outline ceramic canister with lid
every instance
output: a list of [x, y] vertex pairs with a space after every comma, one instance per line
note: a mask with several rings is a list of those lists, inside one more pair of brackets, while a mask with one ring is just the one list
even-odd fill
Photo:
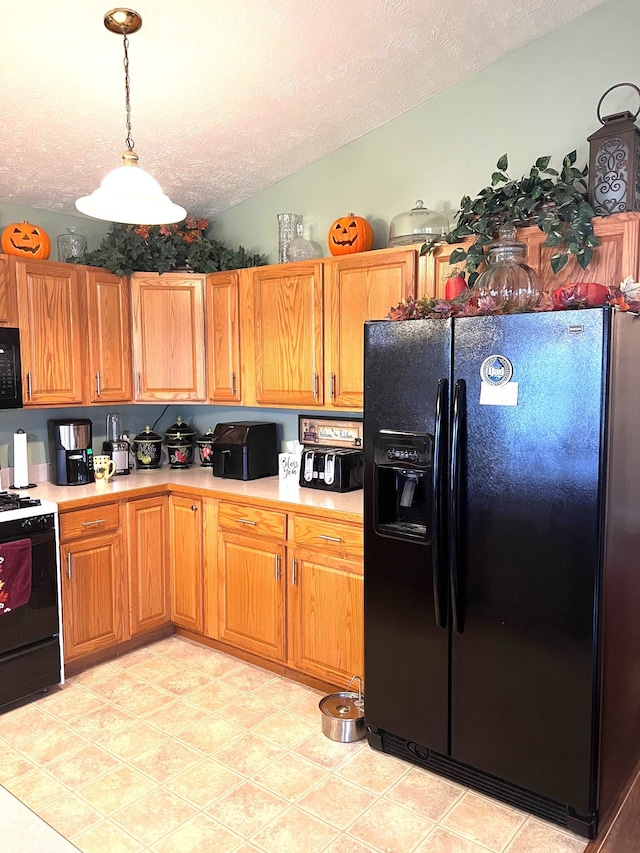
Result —
[[179, 431], [175, 435], [167, 436], [167, 449], [170, 466], [173, 469], [181, 469], [188, 468], [192, 465], [193, 449], [193, 445], [190, 436], [183, 436]]
[[144, 430], [137, 435], [132, 442], [135, 450], [136, 466], [137, 470], [150, 470], [160, 468], [161, 448], [162, 440], [161, 436], [152, 431], [151, 427], [147, 425]]
[[212, 428], [208, 428], [207, 431], [196, 439], [196, 443], [198, 446], [201, 464], [202, 467], [213, 467], [213, 452], [214, 432]]
[[193, 448], [197, 432], [194, 428], [184, 421], [182, 417], [178, 415], [175, 422], [166, 430], [165, 435], [167, 445], [174, 440], [179, 433], [182, 440], [187, 439]]

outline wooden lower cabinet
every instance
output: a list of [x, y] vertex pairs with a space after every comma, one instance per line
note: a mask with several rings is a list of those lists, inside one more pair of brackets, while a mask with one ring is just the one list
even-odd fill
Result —
[[60, 515], [64, 661], [72, 661], [117, 644], [123, 640], [127, 631], [124, 603], [126, 598], [120, 525], [119, 505], [114, 503], [89, 509], [82, 509]]
[[126, 506], [126, 521], [129, 633], [131, 637], [154, 630], [170, 623], [171, 619], [169, 600], [169, 499], [165, 494], [156, 497], [142, 498], [129, 501]]
[[292, 668], [345, 687], [353, 675], [363, 676], [363, 568], [361, 560], [334, 556], [293, 548], [290, 560], [290, 584], [288, 590], [288, 662]]
[[285, 588], [283, 579], [284, 545], [271, 540], [221, 531], [219, 542], [219, 639], [232, 645], [274, 661], [284, 662], [285, 658], [284, 613]]
[[199, 633], [203, 633], [203, 499], [174, 494], [169, 497], [171, 612], [171, 621], [177, 625]]

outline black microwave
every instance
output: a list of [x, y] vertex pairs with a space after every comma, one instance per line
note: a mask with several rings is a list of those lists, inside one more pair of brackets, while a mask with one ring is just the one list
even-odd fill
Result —
[[0, 409], [22, 408], [23, 404], [19, 330], [16, 328], [0, 327]]

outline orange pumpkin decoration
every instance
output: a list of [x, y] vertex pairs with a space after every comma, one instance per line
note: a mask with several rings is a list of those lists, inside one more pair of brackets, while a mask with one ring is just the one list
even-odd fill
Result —
[[25, 221], [21, 223], [12, 223], [6, 227], [2, 233], [1, 244], [2, 252], [6, 254], [39, 259], [49, 259], [51, 245], [49, 236], [43, 229]]
[[330, 227], [328, 235], [328, 244], [331, 255], [341, 255], [370, 250], [373, 245], [374, 234], [370, 223], [365, 219], [351, 213], [346, 217], [342, 217], [336, 220]]

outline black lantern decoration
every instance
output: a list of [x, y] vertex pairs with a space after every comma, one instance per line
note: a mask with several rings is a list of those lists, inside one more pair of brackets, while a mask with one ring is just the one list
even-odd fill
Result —
[[604, 99], [612, 90], [621, 86], [630, 86], [640, 95], [640, 89], [632, 83], [620, 83], [608, 89], [600, 99], [597, 109], [597, 117], [603, 126], [588, 138], [590, 149], [588, 192], [589, 199], [596, 215], [602, 216], [627, 211], [640, 210], [640, 129], [633, 123], [640, 110], [633, 114], [627, 111], [601, 117], [600, 108]]

